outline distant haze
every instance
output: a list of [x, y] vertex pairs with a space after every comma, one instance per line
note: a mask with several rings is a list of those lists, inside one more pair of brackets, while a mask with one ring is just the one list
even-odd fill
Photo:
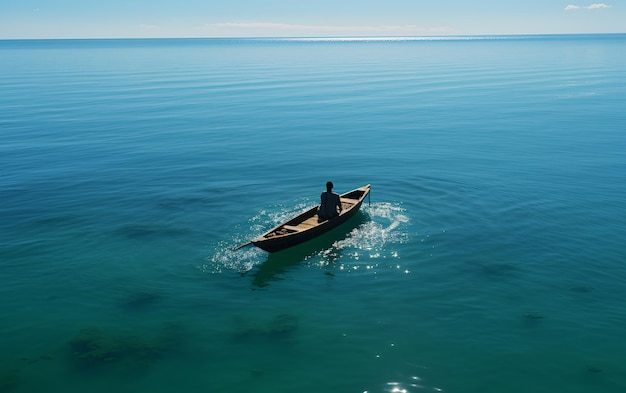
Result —
[[537, 0], [523, 1], [499, 1], [491, 0], [476, 2], [454, 0], [426, 1], [404, 0], [372, 1], [331, 1], [327, 0], [307, 1], [268, 0], [262, 1], [233, 0], [229, 1], [206, 1], [194, 0], [181, 2], [164, 0], [148, 1], [144, 0], [130, 1], [89, 2], [72, 0], [55, 2], [43, 0], [31, 2], [9, 0], [0, 3], [0, 39], [39, 38], [65, 38], [256, 37], [326, 37], [472, 35], [626, 33], [626, 8], [623, 1], [612, 3], [584, 3]]

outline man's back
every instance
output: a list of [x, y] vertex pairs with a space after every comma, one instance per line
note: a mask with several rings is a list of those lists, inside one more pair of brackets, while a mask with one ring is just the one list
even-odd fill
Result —
[[328, 219], [336, 216], [340, 213], [337, 212], [337, 207], [341, 208], [340, 196], [332, 192], [326, 191], [321, 193], [321, 204], [318, 213], [319, 217], [323, 219]]

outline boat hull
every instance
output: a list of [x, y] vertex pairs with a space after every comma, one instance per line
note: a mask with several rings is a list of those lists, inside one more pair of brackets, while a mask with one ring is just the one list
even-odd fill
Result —
[[[317, 221], [317, 212], [318, 206], [314, 207], [278, 226], [258, 237], [252, 240], [252, 244], [270, 253], [280, 251], [297, 245], [317, 237], [339, 226], [347, 221], [358, 212], [365, 198], [369, 194], [370, 188], [370, 184], [360, 188], [341, 195], [342, 203], [349, 204], [349, 207], [343, 210], [340, 215], [331, 219], [320, 222], [313, 226], [305, 227], [303, 226], [305, 222]], [[358, 199], [352, 198], [358, 195]]]

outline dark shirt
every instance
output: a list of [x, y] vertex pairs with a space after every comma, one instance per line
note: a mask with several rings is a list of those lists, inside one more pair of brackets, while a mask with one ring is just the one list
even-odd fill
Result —
[[321, 193], [321, 204], [318, 211], [318, 216], [322, 219], [329, 219], [334, 217], [338, 215], [337, 207], [341, 212], [342, 208], [340, 198], [338, 194], [331, 192], [325, 192]]

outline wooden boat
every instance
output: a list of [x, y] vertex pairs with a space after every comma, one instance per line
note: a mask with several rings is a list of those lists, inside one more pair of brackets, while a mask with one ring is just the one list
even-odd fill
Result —
[[237, 249], [252, 244], [270, 253], [279, 251], [296, 245], [316, 237], [336, 227], [345, 222], [355, 214], [359, 209], [363, 201], [370, 191], [371, 186], [369, 184], [364, 186], [340, 195], [340, 200], [342, 204], [342, 212], [337, 216], [328, 220], [320, 221], [317, 213], [319, 205], [316, 206], [300, 214], [275, 227], [267, 232], [236, 248]]

